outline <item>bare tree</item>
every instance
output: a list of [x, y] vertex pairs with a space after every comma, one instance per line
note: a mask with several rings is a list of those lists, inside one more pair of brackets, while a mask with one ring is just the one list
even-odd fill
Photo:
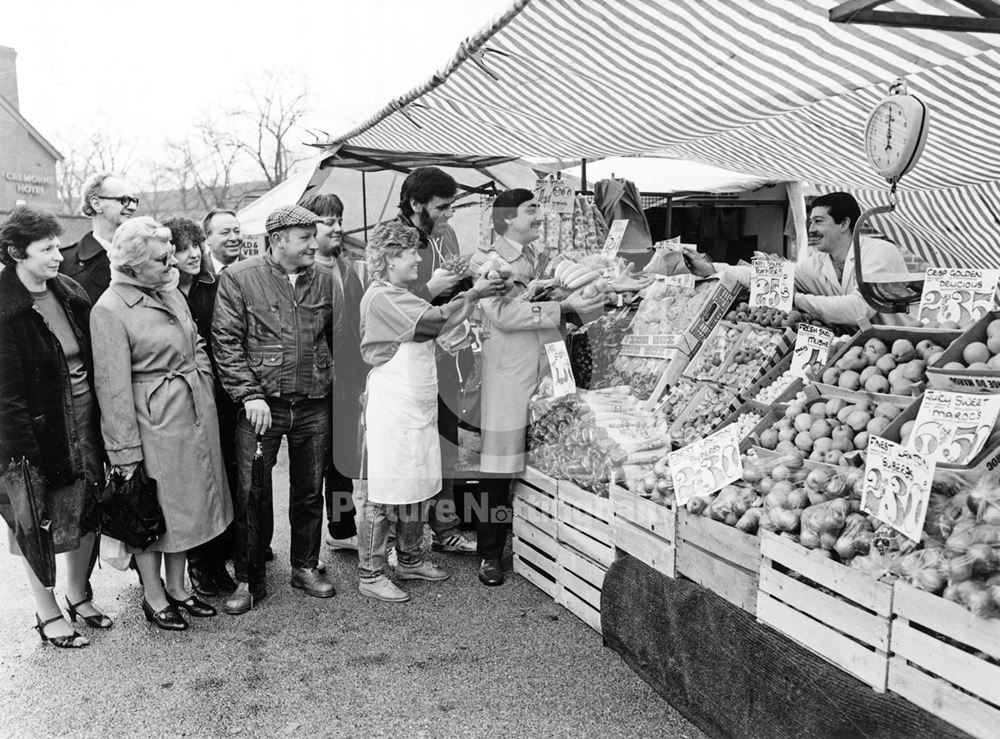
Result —
[[[236, 142], [231, 132], [219, 129], [207, 117], [196, 125], [194, 135], [184, 140], [170, 142], [167, 146], [169, 161], [165, 166], [180, 193], [182, 209], [187, 210], [190, 205], [206, 210], [216, 207], [228, 207], [232, 187], [244, 154], [242, 149]], [[193, 193], [197, 202], [188, 204], [188, 196]]]
[[298, 124], [307, 113], [308, 87], [304, 79], [273, 68], [265, 71], [258, 80], [247, 84], [248, 102], [231, 114], [237, 123], [232, 143], [248, 156], [259, 169], [270, 188], [286, 179], [291, 168], [305, 158], [305, 154], [294, 142], [302, 140], [304, 133]]
[[133, 164], [134, 146], [128, 145], [119, 138], [103, 131], [84, 136], [77, 135], [59, 144], [65, 158], [57, 166], [57, 195], [62, 204], [63, 213], [74, 214], [84, 181], [92, 174], [99, 172], [113, 172], [124, 175]]

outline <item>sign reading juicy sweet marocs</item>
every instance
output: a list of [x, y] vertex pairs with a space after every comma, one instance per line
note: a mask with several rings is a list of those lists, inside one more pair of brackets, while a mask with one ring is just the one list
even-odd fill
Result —
[[776, 308], [787, 312], [792, 310], [794, 293], [794, 264], [790, 261], [770, 259], [763, 257], [757, 257], [752, 260], [753, 272], [750, 288], [750, 307], [761, 307]]
[[736, 426], [730, 425], [713, 434], [668, 454], [668, 461], [678, 506], [684, 506], [692, 498], [699, 495], [708, 495], [741, 478], [743, 474], [743, 468]]
[[908, 431], [904, 425], [902, 441], [908, 448], [937, 462], [959, 465], [969, 464], [982, 449], [991, 433], [1000, 412], [1000, 395], [972, 395], [927, 389], [912, 427]]
[[927, 268], [918, 314], [921, 323], [954, 324], [964, 328], [981, 319], [989, 312], [997, 308], [997, 287], [1000, 280], [1000, 269]]
[[827, 361], [830, 344], [833, 338], [833, 332], [823, 328], [809, 324], [801, 323], [797, 325], [797, 335], [790, 368], [790, 372], [792, 376], [804, 379], [809, 379], [808, 375], [818, 379], [820, 371]]
[[878, 436], [872, 436], [868, 444], [864, 485], [862, 493], [862, 510], [874, 516], [914, 541], [920, 541], [927, 509], [936, 463], [919, 453]]

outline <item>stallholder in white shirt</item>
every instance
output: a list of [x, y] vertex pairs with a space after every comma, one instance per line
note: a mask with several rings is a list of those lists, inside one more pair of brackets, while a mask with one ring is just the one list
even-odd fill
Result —
[[[808, 243], [811, 251], [795, 265], [796, 292], [793, 306], [818, 317], [826, 323], [842, 325], [858, 325], [862, 319], [871, 319], [877, 311], [865, 302], [856, 281], [854, 252], [852, 246], [853, 230], [861, 214], [860, 206], [851, 194], [835, 191], [816, 198], [811, 205], [808, 222]], [[902, 255], [894, 244], [880, 239], [861, 237], [862, 273], [867, 277], [878, 275], [898, 275], [908, 271]], [[691, 266], [696, 275], [705, 276], [714, 272], [731, 277], [748, 286], [752, 275], [752, 267], [730, 265], [694, 260]]]

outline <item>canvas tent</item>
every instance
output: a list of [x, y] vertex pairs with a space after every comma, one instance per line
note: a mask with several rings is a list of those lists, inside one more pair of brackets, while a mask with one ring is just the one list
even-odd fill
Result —
[[[874, 225], [930, 262], [943, 265], [993, 266], [1000, 260], [1000, 149], [995, 120], [1000, 108], [1000, 35], [831, 23], [828, 15], [836, 0], [574, 0], [517, 0], [503, 16], [463, 43], [455, 57], [423, 86], [392, 102], [363, 124], [327, 143], [391, 149], [562, 158], [656, 155], [701, 162], [777, 181], [809, 181], [821, 189], [851, 188], [866, 206], [887, 201], [887, 186], [869, 168], [863, 154], [862, 129], [868, 112], [898, 76], [931, 107], [931, 137], [919, 166], [903, 180], [898, 213], [876, 219]], [[972, 12], [953, 0], [895, 0], [885, 8], [960, 15]]]
[[[481, 212], [479, 207], [481, 194], [518, 187], [534, 189], [537, 177], [537, 166], [509, 157], [464, 157], [339, 147], [318, 155], [303, 163], [297, 172], [238, 213], [243, 232], [251, 236], [263, 234], [266, 216], [277, 207], [297, 203], [305, 194], [334, 193], [343, 200], [345, 208], [343, 227], [349, 244], [359, 248], [365, 241], [365, 232], [381, 222], [396, 217], [400, 186], [410, 169], [431, 164], [439, 166], [454, 177], [460, 186], [455, 215], [450, 221], [464, 250], [473, 250], [477, 242]], [[576, 178], [566, 177], [571, 186], [577, 186]]]

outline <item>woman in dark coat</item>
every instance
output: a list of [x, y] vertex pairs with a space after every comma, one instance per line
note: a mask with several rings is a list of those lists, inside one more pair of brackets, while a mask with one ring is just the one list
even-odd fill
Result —
[[[170, 229], [179, 275], [178, 288], [184, 296], [199, 334], [204, 340], [215, 380], [215, 396], [219, 422], [220, 444], [227, 478], [231, 491], [236, 487], [236, 455], [235, 444], [237, 408], [221, 385], [211, 346], [211, 327], [218, 282], [204, 253], [205, 234], [200, 226], [185, 218], [174, 218], [164, 221], [163, 226]], [[232, 592], [237, 587], [227, 569], [226, 561], [231, 558], [230, 530], [188, 552], [188, 575], [195, 592], [202, 597], [211, 597]]]
[[[91, 628], [110, 628], [113, 622], [92, 604], [86, 593], [90, 556], [94, 546], [94, 534], [86, 530], [83, 517], [99, 499], [103, 475], [99, 420], [94, 393], [89, 323], [90, 303], [82, 288], [72, 279], [59, 275], [61, 227], [51, 213], [19, 206], [0, 227], [0, 261], [5, 266], [0, 275], [0, 465], [26, 458], [46, 479], [45, 503], [55, 552], [65, 554], [67, 577], [66, 603], [71, 621], [80, 615]], [[26, 566], [28, 580], [36, 601], [36, 628], [42, 640], [67, 649], [90, 644], [65, 620], [52, 590], [42, 585], [30, 566]], [[11, 535], [11, 552], [20, 553], [16, 542]]]

